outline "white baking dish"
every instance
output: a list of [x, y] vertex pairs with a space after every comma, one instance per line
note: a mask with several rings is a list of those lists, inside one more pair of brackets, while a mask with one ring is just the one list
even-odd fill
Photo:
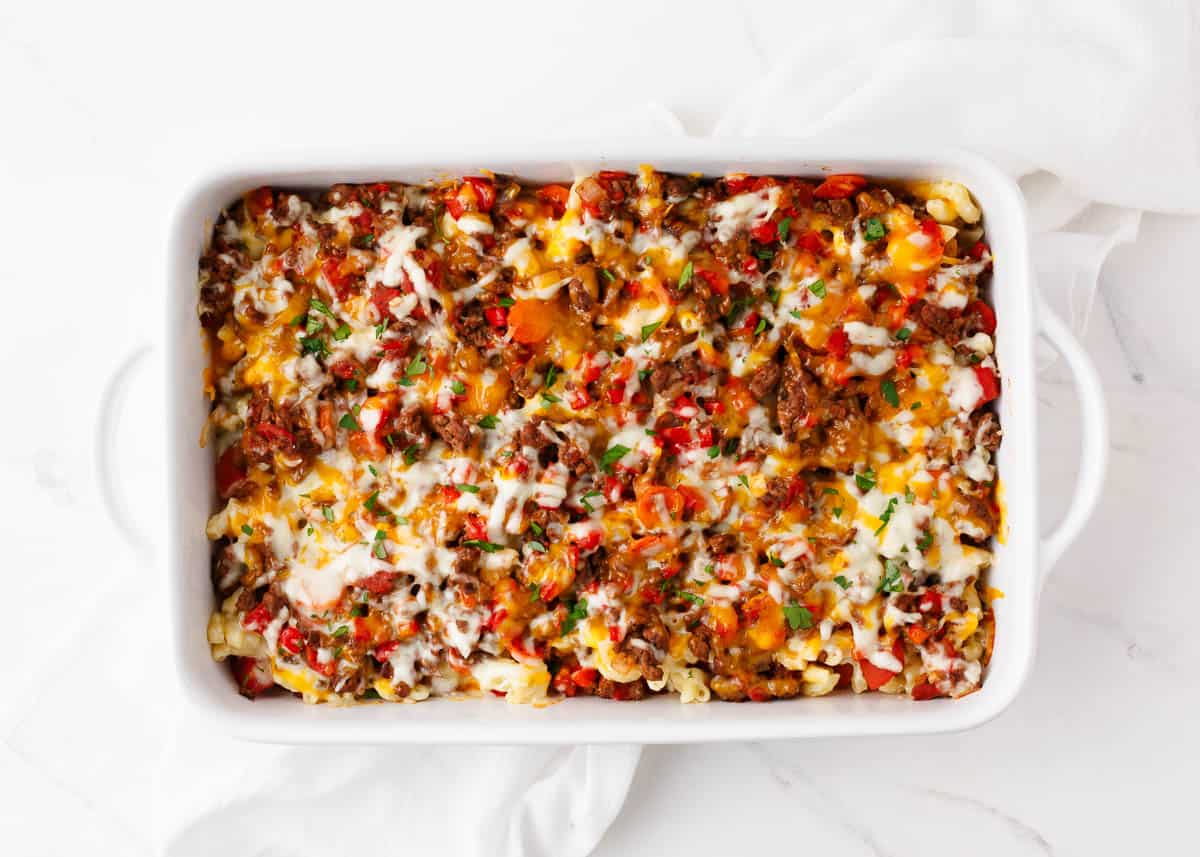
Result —
[[[251, 740], [290, 743], [488, 742], [493, 743], [626, 742], [688, 742], [849, 735], [944, 732], [975, 726], [996, 715], [1014, 699], [1031, 665], [1035, 645], [1037, 604], [1045, 572], [1078, 532], [1098, 498], [1107, 445], [1103, 400], [1096, 374], [1076, 341], [1037, 299], [1031, 272], [1025, 206], [1015, 183], [983, 159], [955, 151], [899, 155], [787, 140], [672, 139], [593, 145], [531, 144], [518, 153], [488, 149], [403, 155], [393, 147], [281, 157], [213, 172], [200, 180], [180, 202], [171, 227], [168, 261], [167, 353], [170, 532], [168, 567], [177, 667], [189, 701], [220, 730]], [[237, 695], [228, 667], [212, 661], [204, 630], [214, 603], [209, 574], [210, 548], [203, 529], [214, 499], [211, 452], [197, 444], [209, 407], [200, 390], [205, 359], [196, 314], [197, 263], [207, 231], [219, 210], [247, 189], [266, 184], [299, 187], [387, 179], [414, 182], [486, 168], [535, 181], [561, 181], [599, 169], [634, 169], [644, 162], [666, 171], [720, 175], [731, 171], [795, 175], [853, 172], [885, 177], [946, 178], [965, 183], [981, 204], [995, 261], [992, 293], [998, 319], [997, 346], [1004, 391], [998, 403], [1005, 437], [997, 459], [1007, 511], [1008, 538], [997, 549], [989, 583], [1005, 593], [995, 605], [997, 630], [994, 654], [981, 691], [961, 699], [917, 702], [881, 694], [841, 694], [760, 704], [680, 704], [674, 696], [627, 703], [584, 697], [541, 708], [509, 704], [496, 698], [350, 707], [308, 706], [288, 694], [249, 701]], [[1073, 369], [1083, 407], [1083, 440], [1079, 484], [1069, 513], [1057, 531], [1045, 541], [1038, 534], [1036, 383], [1033, 349], [1038, 334], [1047, 336]]]

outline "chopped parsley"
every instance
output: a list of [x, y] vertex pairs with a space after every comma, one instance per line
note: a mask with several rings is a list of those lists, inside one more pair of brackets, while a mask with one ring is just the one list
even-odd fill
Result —
[[754, 331], [754, 335], [757, 336], [761, 334], [766, 330], [767, 326], [767, 322], [765, 318], [759, 320], [756, 326]]
[[243, 523], [241, 530], [245, 535], [249, 536], [253, 536], [253, 528], [249, 525]]
[[342, 639], [348, 636], [350, 632], [349, 626], [345, 625], [340, 625], [332, 634], [333, 639]]
[[366, 603], [358, 603], [353, 606], [350, 612], [352, 616], [359, 617], [366, 617], [370, 609]]
[[375, 326], [375, 337], [377, 340], [382, 339], [382, 336], [389, 326], [390, 320], [385, 318], [383, 322]]
[[834, 507], [832, 511], [835, 518], [839, 519], [842, 515], [843, 511], [843, 507]]
[[587, 617], [587, 611], [588, 607], [586, 599], [579, 599], [570, 609], [564, 620], [561, 633], [566, 634], [571, 632], [579, 621]]
[[661, 326], [662, 322], [655, 322], [653, 323], [642, 326], [641, 331], [641, 338], [643, 342], [647, 341], [654, 332]]
[[782, 567], [785, 565], [784, 561], [780, 558], [776, 556], [772, 555], [768, 555], [768, 559], [773, 566], [778, 567]]
[[336, 341], [343, 341], [351, 335], [351, 329], [347, 324], [343, 323], [334, 331], [333, 336]]
[[334, 314], [324, 302], [318, 299], [314, 298], [310, 299], [309, 306], [310, 310], [314, 310], [331, 318], [335, 318]]
[[865, 221], [864, 237], [869, 241], [876, 241], [882, 239], [886, 234], [886, 230], [881, 220], [877, 217], [871, 217]]
[[916, 542], [916, 547], [922, 552], [924, 552], [932, 546], [933, 538], [933, 533], [931, 531], [925, 533], [921, 539]]
[[862, 472], [855, 474], [855, 481], [859, 491], [865, 494], [874, 488], [876, 481], [876, 475], [873, 469], [869, 468]]
[[533, 540], [528, 542], [527, 541], [527, 546], [532, 550], [539, 553], [547, 553], [547, 547], [539, 541]]
[[492, 414], [487, 414], [480, 419], [477, 424], [480, 428], [487, 429], [493, 429], [497, 427], [499, 423], [498, 418]]
[[606, 268], [599, 269], [602, 276], [609, 282], [613, 282], [617, 279], [614, 274]]
[[906, 328], [900, 328], [894, 335], [897, 340], [902, 342], [907, 341], [911, 337], [912, 333], [911, 329], [904, 327]]
[[557, 404], [561, 402], [561, 399], [556, 395], [546, 392], [542, 392], [540, 396], [544, 403], [543, 407], [553, 404]]
[[904, 591], [904, 585], [901, 576], [900, 565], [894, 560], [888, 559], [885, 565], [885, 574], [880, 583], [877, 591], [891, 593], [898, 593]]
[[403, 452], [404, 460], [407, 465], [411, 465], [419, 458], [420, 448], [414, 444], [406, 448]]
[[809, 285], [808, 290], [815, 296], [822, 299], [826, 296], [827, 292], [826, 286], [823, 279], [819, 279]]
[[900, 401], [896, 387], [894, 382], [890, 380], [881, 381], [880, 387], [883, 398], [893, 407], [900, 407]]
[[322, 514], [326, 521], [330, 522], [334, 522], [334, 512], [330, 506], [323, 506], [322, 509]]
[[689, 260], [683, 268], [678, 280], [678, 288], [682, 289], [690, 283], [693, 277], [694, 271], [693, 263]]
[[353, 414], [347, 412], [339, 421], [339, 426], [344, 429], [350, 431], [360, 431], [361, 429], [359, 424]]
[[427, 371], [428, 366], [422, 355], [417, 355], [409, 364], [405, 371], [405, 375], [410, 378], [419, 375], [423, 374]]
[[464, 395], [466, 391], [466, 388], [462, 381], [454, 379], [451, 384], [451, 390], [456, 395]]
[[732, 456], [737, 450], [740, 443], [740, 437], [735, 437], [727, 439], [723, 451], [726, 456]]
[[813, 619], [812, 614], [809, 609], [797, 603], [794, 602], [783, 607], [783, 611], [789, 626], [792, 630], [810, 629], [813, 624]]
[[540, 536], [544, 535], [544, 528], [535, 521], [530, 521], [530, 528], [536, 535]]
[[909, 486], [906, 486], [905, 491], [905, 499], [909, 504], [913, 504], [915, 502], [916, 496], [915, 494]]
[[499, 305], [506, 308], [511, 307], [515, 304], [515, 300], [511, 297], [501, 297], [498, 301]]
[[480, 490], [479, 486], [463, 483], [456, 486], [459, 491], [474, 494], [478, 494]]
[[602, 496], [602, 492], [595, 490], [590, 490], [581, 497], [580, 502], [581, 506], [589, 513], [594, 512], [594, 508], [588, 501], [590, 498]]
[[847, 578], [843, 575], [837, 575], [834, 579], [835, 583], [844, 590], [849, 588], [850, 584]]
[[897, 502], [895, 497], [889, 499], [888, 505], [883, 513], [880, 517], [881, 525], [876, 529], [874, 534], [877, 536], [883, 532], [890, 520], [894, 512]]
[[737, 478], [742, 485], [748, 489], [749, 489], [749, 484], [747, 476], [743, 474], [739, 474]]
[[556, 365], [552, 364], [547, 371], [544, 383], [544, 387], [548, 389], [552, 388], [558, 375], [559, 370]]
[[679, 596], [695, 604], [700, 605], [704, 604], [705, 602], [703, 597], [694, 593], [685, 591], [679, 591]]
[[606, 472], [611, 472], [612, 465], [618, 461], [625, 455], [631, 451], [630, 448], [623, 445], [618, 444], [606, 450], [601, 459], [601, 468]]
[[320, 337], [314, 336], [307, 336], [300, 339], [303, 354], [307, 355], [311, 354], [319, 356], [325, 356], [329, 354], [328, 348], [325, 342]]
[[833, 496], [839, 496], [839, 491], [834, 488], [827, 486], [823, 488], [823, 494]]
[[465, 546], [476, 548], [486, 553], [494, 553], [503, 549], [502, 545], [488, 541], [480, 540], [467, 540], [461, 543]]
[[788, 239], [790, 228], [792, 221], [792, 217], [784, 217], [778, 224], [777, 233], [778, 239], [781, 243], [785, 243]]
[[375, 541], [372, 552], [375, 557], [382, 560], [386, 560], [387, 556], [386, 549], [382, 541]]
[[803, 317], [800, 311], [795, 309], [790, 310], [790, 315], [794, 318], [802, 321]]
[[919, 400], [910, 405], [910, 410], [914, 411], [919, 410], [922, 406], [922, 404]]
[[714, 445], [708, 449], [707, 454], [710, 459], [716, 459], [720, 454], [721, 450], [718, 445]]

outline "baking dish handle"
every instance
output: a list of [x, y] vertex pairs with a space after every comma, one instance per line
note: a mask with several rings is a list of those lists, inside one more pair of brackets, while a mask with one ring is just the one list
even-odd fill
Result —
[[138, 524], [120, 480], [116, 478], [118, 450], [118, 430], [130, 388], [154, 348], [151, 344], [145, 343], [131, 350], [121, 361], [106, 383], [101, 397], [95, 433], [95, 458], [104, 505], [114, 528], [138, 554], [148, 558], [152, 550], [150, 539]]
[[1100, 499], [1108, 458], [1108, 430], [1106, 405], [1098, 373], [1077, 338], [1040, 297], [1038, 303], [1039, 332], [1063, 357], [1072, 373], [1080, 404], [1082, 443], [1080, 449], [1080, 464], [1072, 499], [1064, 518], [1041, 543], [1041, 567], [1044, 575], [1051, 569], [1082, 530]]

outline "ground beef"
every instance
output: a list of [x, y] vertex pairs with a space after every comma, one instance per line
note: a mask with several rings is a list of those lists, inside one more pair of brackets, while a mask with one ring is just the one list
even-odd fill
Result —
[[916, 314], [920, 323], [938, 336], [954, 342], [958, 339], [959, 322], [948, 310], [928, 302], [921, 302]]
[[560, 447], [559, 460], [577, 477], [582, 477], [594, 471], [595, 467], [589, 454], [573, 442], [566, 442]]
[[715, 555], [720, 555], [732, 553], [738, 549], [739, 543], [739, 538], [737, 534], [730, 532], [711, 534], [707, 539], [707, 544], [709, 552]]
[[820, 386], [814, 377], [794, 361], [789, 361], [782, 370], [783, 379], [777, 406], [777, 417], [786, 440], [795, 441], [808, 434], [807, 421], [819, 398]]
[[480, 349], [488, 347], [492, 340], [492, 329], [485, 316], [484, 308], [479, 301], [471, 301], [456, 312], [453, 324], [454, 329], [460, 341]]
[[595, 318], [597, 310], [597, 301], [580, 278], [572, 278], [568, 285], [568, 290], [570, 305], [573, 312], [584, 321], [591, 322]]
[[547, 435], [543, 427], [547, 422], [540, 417], [532, 417], [521, 429], [517, 436], [518, 444], [523, 447], [531, 447], [536, 450], [540, 451], [556, 445], [556, 441]]
[[999, 447], [1002, 437], [1002, 433], [999, 422], [993, 413], [988, 411], [978, 411], [973, 414], [971, 419], [972, 433], [975, 445], [994, 453]]
[[429, 430], [426, 424], [423, 412], [418, 406], [412, 406], [396, 416], [390, 433], [396, 441], [396, 446], [403, 447], [414, 445], [425, 447], [430, 443]]
[[678, 175], [671, 175], [663, 178], [662, 189], [663, 197], [668, 200], [677, 201], [689, 196], [695, 189], [696, 181], [690, 177]]
[[455, 549], [455, 558], [453, 564], [453, 573], [457, 575], [468, 575], [476, 570], [481, 554], [479, 548], [468, 546], [463, 546]]
[[752, 374], [747, 387], [756, 400], [762, 401], [775, 391], [780, 379], [782, 372], [780, 365], [772, 361], [762, 365]]
[[451, 449], [457, 452], [464, 452], [471, 446], [474, 439], [474, 431], [464, 419], [454, 414], [435, 414], [432, 418], [433, 429]]

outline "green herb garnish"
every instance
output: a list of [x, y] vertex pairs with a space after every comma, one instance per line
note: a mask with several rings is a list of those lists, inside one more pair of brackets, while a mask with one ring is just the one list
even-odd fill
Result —
[[783, 611], [789, 626], [793, 631], [796, 630], [812, 628], [813, 618], [809, 609], [794, 602], [783, 607]]

